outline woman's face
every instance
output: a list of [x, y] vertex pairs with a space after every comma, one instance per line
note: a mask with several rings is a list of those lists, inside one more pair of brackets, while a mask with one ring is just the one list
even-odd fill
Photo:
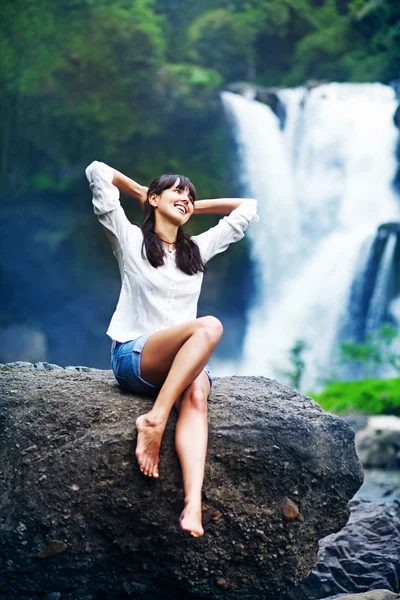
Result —
[[158, 196], [154, 194], [149, 199], [150, 203], [156, 208], [156, 213], [177, 225], [180, 226], [186, 223], [192, 215], [194, 210], [194, 203], [188, 188], [183, 190], [178, 188], [180, 181], [179, 177], [177, 179], [172, 187], [165, 190]]

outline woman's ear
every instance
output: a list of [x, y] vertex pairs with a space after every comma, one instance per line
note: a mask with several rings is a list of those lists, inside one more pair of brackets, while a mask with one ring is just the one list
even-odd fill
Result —
[[159, 197], [154, 193], [153, 193], [149, 196], [148, 200], [149, 204], [155, 208], [158, 206], [158, 199]]

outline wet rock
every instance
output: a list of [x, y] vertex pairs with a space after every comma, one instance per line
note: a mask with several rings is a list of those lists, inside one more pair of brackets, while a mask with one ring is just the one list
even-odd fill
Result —
[[337, 600], [341, 599], [346, 600], [396, 600], [399, 596], [394, 593], [384, 589], [385, 590], [376, 590], [364, 593], [358, 594], [351, 594], [339, 595], [333, 596], [323, 600]]
[[26, 368], [31, 370], [35, 367], [34, 366], [33, 364], [29, 362], [20, 361], [17, 361], [13, 362], [6, 363], [7, 367]]
[[400, 570], [400, 500], [374, 502], [361, 499], [354, 499], [350, 502], [351, 514], [348, 522], [341, 531], [320, 541], [318, 561], [309, 578], [287, 596], [294, 600], [316, 600], [348, 593], [361, 593], [384, 589], [393, 592], [399, 592]]
[[400, 104], [396, 109], [396, 110], [393, 116], [393, 120], [395, 125], [399, 130], [400, 128]]
[[[27, 588], [36, 599], [57, 588], [63, 600], [98, 598], [121, 600], [130, 594], [136, 598], [178, 599], [279, 600], [308, 574], [316, 560], [319, 539], [342, 528], [348, 517], [347, 503], [362, 483], [362, 468], [355, 452], [353, 430], [341, 419], [322, 410], [314, 401], [275, 381], [262, 378], [217, 378], [210, 398], [209, 419], [209, 446], [204, 487], [205, 537], [196, 539], [181, 532], [177, 523], [182, 505], [182, 478], [174, 446], [175, 413], [171, 414], [161, 449], [160, 478], [153, 481], [142, 476], [134, 459], [136, 417], [151, 408], [152, 400], [131, 395], [118, 388], [111, 371], [64, 369], [30, 369], [0, 366], [0, 503], [0, 546], [7, 549], [6, 556], [0, 553], [0, 596], [9, 600], [18, 599]], [[69, 548], [42, 561], [36, 554], [54, 539]], [[281, 505], [287, 497], [299, 510], [297, 518], [285, 520]]]
[[34, 364], [34, 368], [38, 369], [39, 370], [62, 370], [62, 367], [59, 366], [55, 364], [46, 362], [38, 362]]
[[259, 85], [251, 84], [247, 82], [235, 82], [227, 85], [228, 90], [246, 97], [252, 100], [258, 101], [269, 106], [279, 119], [283, 128], [286, 118], [286, 109], [279, 97], [278, 88], [270, 87], [264, 87]]
[[358, 455], [363, 465], [367, 468], [378, 468], [395, 469], [400, 467], [400, 418], [393, 416], [370, 416], [365, 427], [357, 431], [356, 436], [356, 447]]

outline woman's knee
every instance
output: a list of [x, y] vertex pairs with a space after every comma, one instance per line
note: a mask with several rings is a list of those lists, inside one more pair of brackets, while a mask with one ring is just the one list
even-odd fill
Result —
[[201, 389], [194, 386], [191, 386], [186, 392], [182, 398], [181, 409], [185, 406], [185, 408], [189, 408], [205, 414], [207, 413], [207, 395], [204, 390]]
[[212, 316], [206, 316], [198, 319], [199, 325], [200, 330], [205, 334], [210, 343], [216, 345], [220, 340], [222, 336], [223, 330], [223, 326], [221, 322], [216, 318]]

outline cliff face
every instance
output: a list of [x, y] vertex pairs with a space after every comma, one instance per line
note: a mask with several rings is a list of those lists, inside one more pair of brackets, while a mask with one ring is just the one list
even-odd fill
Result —
[[4, 599], [36, 599], [54, 591], [64, 600], [143, 598], [279, 599], [307, 576], [316, 561], [319, 539], [342, 528], [348, 519], [347, 503], [362, 483], [362, 469], [355, 452], [353, 430], [341, 419], [323, 411], [314, 401], [275, 381], [262, 378], [217, 378], [210, 399], [210, 434], [204, 493], [205, 537], [197, 539], [185, 536], [177, 526], [183, 498], [180, 470], [174, 448], [175, 413], [171, 415], [161, 449], [160, 480], [149, 480], [141, 475], [134, 459], [136, 417], [150, 408], [152, 400], [131, 395], [119, 390], [110, 371], [26, 365], [18, 366], [0, 365], [0, 479], [0, 596]]

